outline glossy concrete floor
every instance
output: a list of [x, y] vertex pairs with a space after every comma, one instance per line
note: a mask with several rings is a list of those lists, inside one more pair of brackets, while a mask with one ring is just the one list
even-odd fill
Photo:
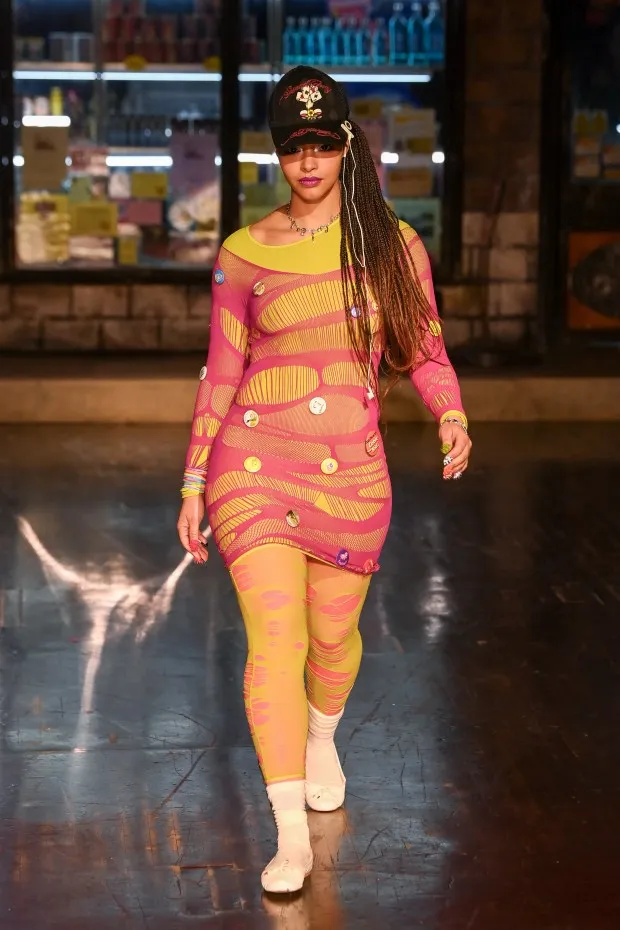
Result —
[[273, 827], [243, 714], [241, 695], [244, 639], [231, 585], [216, 554], [205, 571], [185, 562], [175, 539], [177, 489], [186, 431], [178, 428], [0, 428], [0, 717], [0, 927], [4, 930], [181, 930], [185, 927], [275, 930], [610, 930], [620, 925], [620, 504], [620, 430], [619, 426], [521, 427], [506, 424], [475, 429], [476, 459], [465, 481], [442, 484], [433, 428], [390, 427], [387, 437], [395, 492], [394, 523], [362, 619], [366, 660], [337, 737], [350, 787], [345, 811], [311, 817], [316, 867], [301, 896], [271, 900], [260, 894], [259, 871], [272, 854]]

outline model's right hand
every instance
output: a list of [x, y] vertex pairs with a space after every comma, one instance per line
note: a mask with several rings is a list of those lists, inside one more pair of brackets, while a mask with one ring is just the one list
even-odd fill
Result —
[[177, 524], [177, 528], [180, 540], [183, 546], [193, 557], [196, 564], [202, 564], [208, 561], [208, 552], [206, 544], [206, 536], [201, 532], [200, 528], [205, 512], [205, 507], [203, 494], [184, 498]]

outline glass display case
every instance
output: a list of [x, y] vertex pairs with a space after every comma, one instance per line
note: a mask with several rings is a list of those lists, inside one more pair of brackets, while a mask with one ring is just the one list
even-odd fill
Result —
[[0, 74], [5, 103], [0, 129], [0, 147], [5, 168], [2, 182], [4, 271], [19, 276], [67, 273], [104, 275], [111, 270], [130, 276], [206, 273], [223, 236], [237, 225], [249, 223], [288, 198], [265, 121], [270, 89], [285, 69], [299, 63], [311, 63], [328, 71], [345, 84], [355, 120], [363, 125], [370, 140], [386, 196], [400, 216], [418, 228], [436, 262], [441, 259], [446, 117], [445, 45], [447, 4], [459, 0], [426, 0], [403, 3], [383, 0], [240, 0], [240, 5], [222, 0], [11, 0], [9, 22], [1, 21], [12, 37], [13, 69]]

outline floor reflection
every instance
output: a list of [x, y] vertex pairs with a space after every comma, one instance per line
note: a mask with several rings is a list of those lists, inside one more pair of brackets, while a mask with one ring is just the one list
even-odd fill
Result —
[[245, 722], [241, 696], [244, 638], [231, 584], [215, 552], [206, 571], [182, 557], [175, 536], [177, 474], [185, 430], [9, 431], [0, 443], [0, 480], [13, 496], [0, 501], [0, 927], [15, 930], [181, 929], [189, 923], [221, 930], [524, 930], [616, 930], [620, 920], [617, 783], [620, 749], [615, 734], [620, 705], [615, 657], [620, 649], [617, 516], [612, 505], [619, 475], [620, 429], [606, 428], [604, 443], [591, 431], [503, 426], [476, 429], [478, 457], [468, 479], [451, 488], [441, 482], [432, 433], [391, 426], [387, 438], [395, 495], [394, 521], [362, 621], [365, 653], [360, 677], [337, 736], [349, 783], [346, 811], [310, 815], [316, 866], [301, 895], [280, 900], [261, 894], [258, 874], [274, 852], [274, 828]]

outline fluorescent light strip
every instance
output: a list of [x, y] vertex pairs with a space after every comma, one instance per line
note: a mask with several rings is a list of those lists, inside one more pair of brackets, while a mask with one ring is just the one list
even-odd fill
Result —
[[[204, 71], [120, 71], [103, 71], [101, 77], [107, 81], [199, 83], [219, 83], [222, 79], [221, 73]], [[416, 73], [373, 73], [371, 69], [368, 73], [338, 73], [331, 76], [338, 81], [349, 83], [430, 83], [432, 74]], [[31, 70], [14, 70], [13, 79], [21, 80], [93, 81], [97, 76], [95, 71]], [[239, 81], [245, 83], [266, 83], [277, 82], [283, 75], [260, 72], [244, 72], [239, 74]]]
[[239, 153], [238, 160], [241, 163], [253, 163], [261, 165], [278, 164], [278, 160], [276, 154], [246, 153]]
[[399, 161], [399, 157], [398, 153], [388, 152], [382, 152], [381, 157], [381, 162], [386, 165], [393, 164], [397, 164]]
[[[338, 82], [355, 83], [385, 83], [389, 84], [396, 83], [429, 83], [433, 76], [429, 73], [404, 73], [400, 72], [390, 73], [374, 73], [370, 70], [365, 73], [339, 73], [341, 72], [331, 74], [331, 77]], [[273, 74], [272, 78], [274, 82], [280, 81], [282, 74]]]
[[14, 80], [25, 80], [80, 81], [93, 81], [96, 76], [96, 72], [92, 71], [80, 71], [38, 70], [15, 70], [13, 73]]
[[110, 81], [151, 82], [179, 82], [186, 83], [190, 82], [211, 83], [221, 82], [222, 78], [221, 73], [204, 71], [194, 72], [160, 72], [138, 71], [103, 71], [102, 76], [103, 80]]
[[370, 72], [366, 74], [352, 73], [339, 73], [331, 76], [338, 82], [355, 83], [369, 83], [373, 84], [378, 83], [429, 83], [431, 80], [431, 74], [402, 74], [404, 73], [390, 74], [380, 73], [374, 74]]
[[168, 155], [110, 155], [106, 157], [106, 165], [109, 167], [121, 168], [122, 167], [171, 167], [173, 163], [172, 157]]
[[53, 127], [69, 127], [71, 123], [70, 117], [62, 115], [47, 115], [43, 116], [30, 115], [22, 117], [22, 125], [28, 127], [44, 128]]

